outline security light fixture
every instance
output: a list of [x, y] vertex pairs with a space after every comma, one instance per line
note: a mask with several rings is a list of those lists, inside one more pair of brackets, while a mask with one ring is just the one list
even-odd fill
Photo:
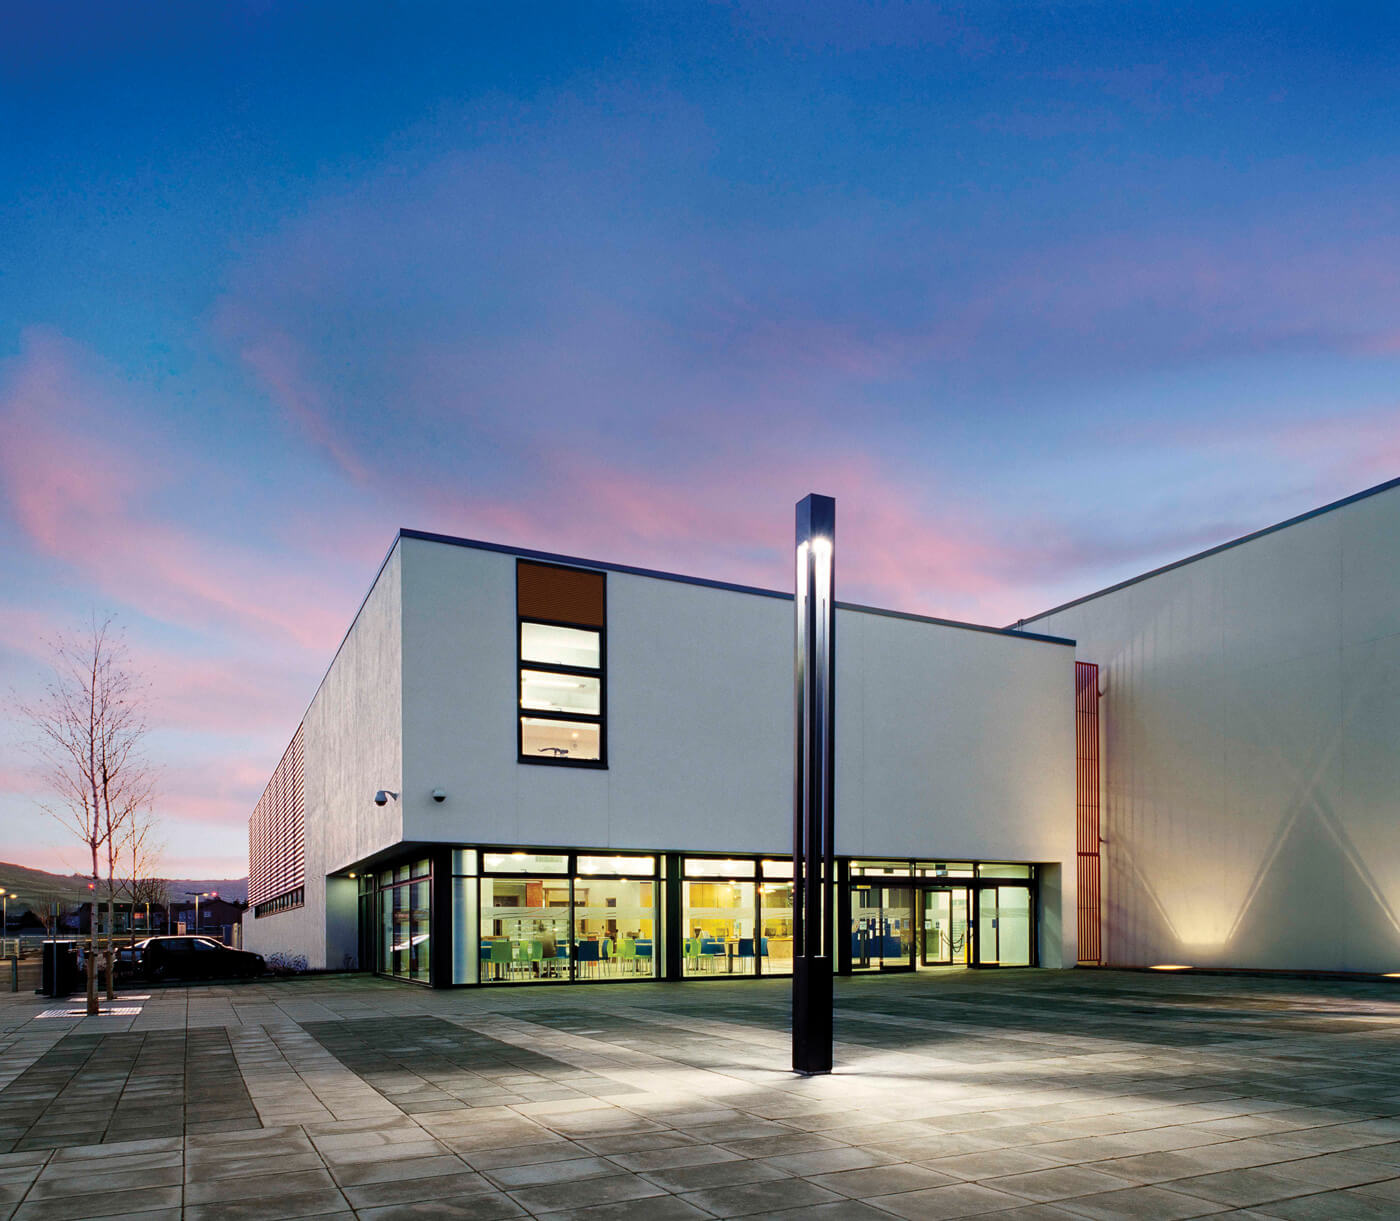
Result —
[[377, 806], [382, 807], [386, 805], [390, 799], [397, 800], [399, 796], [397, 792], [386, 790], [378, 790], [375, 794], [374, 801]]
[[439, 788], [433, 790], [431, 795], [434, 802], [439, 803], [445, 802], [446, 794], [444, 790]]

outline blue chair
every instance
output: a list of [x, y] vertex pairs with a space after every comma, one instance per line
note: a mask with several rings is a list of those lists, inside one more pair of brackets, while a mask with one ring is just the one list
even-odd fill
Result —
[[584, 967], [592, 967], [595, 974], [601, 962], [600, 943], [593, 941], [579, 941], [576, 947], [576, 960], [581, 972]]
[[754, 957], [755, 942], [753, 938], [739, 938], [736, 956], [742, 959], [750, 959]]
[[717, 959], [725, 957], [726, 953], [725, 943], [712, 938], [703, 938], [701, 945], [701, 954], [708, 962], [712, 968]]
[[765, 958], [769, 957], [769, 940], [766, 936], [760, 939], [760, 948], [759, 952], [761, 957]]
[[653, 972], [652, 960], [653, 956], [653, 944], [651, 940], [637, 939], [636, 944], [636, 954], [639, 964], [639, 971], [650, 976]]

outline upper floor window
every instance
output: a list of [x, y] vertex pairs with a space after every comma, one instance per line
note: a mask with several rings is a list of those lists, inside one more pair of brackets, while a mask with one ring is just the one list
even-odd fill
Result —
[[517, 693], [518, 761], [605, 767], [605, 574], [521, 560], [517, 562], [518, 676]]

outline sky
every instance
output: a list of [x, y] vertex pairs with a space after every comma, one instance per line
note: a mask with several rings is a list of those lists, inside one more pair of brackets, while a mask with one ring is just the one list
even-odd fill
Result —
[[75, 842], [45, 814], [17, 706], [42, 688], [53, 637], [113, 615], [147, 691], [168, 875], [242, 876], [248, 817], [399, 526], [775, 588], [788, 587], [793, 503], [812, 490], [837, 497], [842, 599], [1000, 625], [1400, 474], [1400, 8], [1371, 4], [826, 3], [686, 4], [32, 3], [0, 2], [0, 858], [64, 872], [82, 862]]

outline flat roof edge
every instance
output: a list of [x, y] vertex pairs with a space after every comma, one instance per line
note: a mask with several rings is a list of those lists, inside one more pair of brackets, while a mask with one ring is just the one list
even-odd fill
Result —
[[[1400, 476], [1359, 492], [1164, 565], [1017, 621], [1018, 625], [1031, 623], [1110, 594], [1263, 537], [1280, 531], [1387, 491], [1400, 487]], [[1010, 625], [1010, 630], [1015, 630], [1016, 625]]]
[[572, 556], [405, 528], [398, 531], [400, 537], [514, 556], [520, 558], [657, 579], [771, 598], [792, 600], [792, 594], [742, 584], [714, 580], [636, 566], [605, 562]]
[[1014, 627], [998, 627], [892, 610], [845, 602], [837, 601], [837, 609], [859, 612], [877, 616], [907, 620], [935, 625], [1051, 644], [1074, 647], [1077, 642], [1070, 638], [1020, 630]]
[[[792, 593], [629, 565], [605, 562], [578, 557], [406, 528], [398, 530], [398, 537], [478, 550], [520, 558], [661, 580], [792, 602]], [[836, 605], [839, 609], [936, 625], [1061, 645], [1075, 645], [1072, 639], [1008, 628], [979, 624], [837, 601]]]

